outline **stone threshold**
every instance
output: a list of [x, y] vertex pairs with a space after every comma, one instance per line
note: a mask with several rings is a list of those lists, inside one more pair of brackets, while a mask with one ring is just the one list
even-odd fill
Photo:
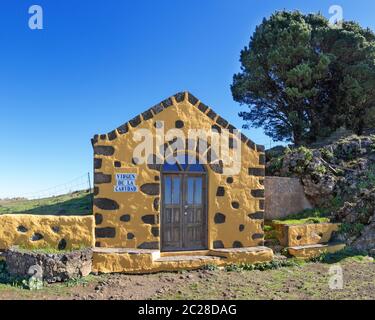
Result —
[[347, 246], [343, 243], [339, 243], [335, 242], [336, 243], [318, 244], [309, 245], [301, 246], [296, 246], [288, 247], [287, 249], [289, 254], [297, 258], [306, 259], [314, 258], [324, 253], [334, 253], [342, 250]]
[[156, 250], [133, 249], [127, 248], [94, 248], [93, 270], [97, 272], [108, 273], [116, 272], [129, 273], [148, 273], [164, 271], [173, 271], [198, 269], [207, 265], [226, 266], [224, 265], [245, 263], [252, 264], [272, 261], [273, 257], [273, 252], [270, 248], [259, 246], [260, 247], [239, 248], [217, 249], [198, 251], [191, 251], [167, 253]]

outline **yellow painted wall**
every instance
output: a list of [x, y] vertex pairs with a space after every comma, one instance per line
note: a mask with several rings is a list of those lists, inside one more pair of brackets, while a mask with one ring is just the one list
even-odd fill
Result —
[[[15, 214], [8, 214], [6, 215], [0, 215], [0, 250], [8, 249], [13, 246], [21, 246], [25, 248], [58, 248], [59, 244], [64, 239], [66, 244], [65, 249], [78, 249], [84, 247], [94, 247], [94, 220], [93, 216], [49, 216], [37, 215]], [[43, 238], [39, 240], [38, 235], [39, 233]]]
[[[160, 183], [160, 172], [149, 168], [145, 165], [136, 165], [132, 163], [133, 149], [139, 142], [133, 141], [134, 131], [140, 129], [149, 129], [155, 131], [155, 121], [164, 121], [165, 127], [165, 132], [176, 127], [176, 121], [181, 120], [184, 124], [183, 130], [187, 138], [189, 129], [201, 129], [210, 131], [213, 124], [217, 124], [218, 116], [210, 118], [207, 114], [212, 110], [209, 108], [203, 112], [198, 107], [202, 103], [186, 92], [182, 97], [177, 95], [169, 99], [173, 105], [156, 114], [155, 110], [142, 114], [139, 125], [135, 128], [128, 124], [128, 132], [121, 134], [121, 129], [117, 129], [109, 134], [97, 136], [93, 139], [94, 151], [98, 164], [94, 174], [110, 176], [111, 181], [106, 183], [98, 183], [98, 177], [95, 178], [95, 199], [94, 211], [97, 223], [96, 245], [101, 247], [124, 248], [139, 248], [145, 245], [152, 249], [156, 249], [160, 241], [159, 236], [151, 233], [160, 227], [159, 208], [154, 208], [153, 204], [155, 199], [160, 199], [160, 195], [151, 196], [141, 192], [131, 193], [113, 193], [116, 173], [138, 173], [137, 183], [138, 187], [147, 183]], [[222, 242], [225, 248], [230, 248], [239, 244], [245, 247], [256, 246], [263, 243], [263, 220], [261, 216], [264, 210], [264, 198], [258, 198], [251, 195], [251, 190], [263, 190], [263, 176], [249, 174], [249, 168], [264, 169], [264, 149], [260, 146], [252, 148], [240, 141], [242, 152], [242, 165], [240, 174], [233, 176], [233, 184], [226, 183], [228, 176], [216, 173], [209, 168], [208, 173], [209, 198], [208, 205], [208, 241], [209, 249], [214, 248], [214, 243]], [[100, 199], [107, 199], [114, 200], [118, 207], [114, 209], [102, 209], [97, 205]], [[223, 213], [227, 217], [224, 224], [215, 224], [214, 219], [216, 213]], [[155, 215], [157, 218], [154, 225], [146, 224], [141, 219], [146, 215]], [[103, 147], [114, 147], [114, 153], [110, 155], [103, 155], [96, 151]], [[219, 186], [225, 188], [225, 197], [217, 197], [216, 193]], [[239, 209], [232, 209], [231, 201], [237, 201], [241, 204]], [[130, 217], [130, 221], [120, 221], [123, 216]], [[258, 214], [257, 219], [250, 218], [248, 214]], [[240, 225], [245, 227], [240, 232]], [[115, 167], [115, 163], [122, 166]]]

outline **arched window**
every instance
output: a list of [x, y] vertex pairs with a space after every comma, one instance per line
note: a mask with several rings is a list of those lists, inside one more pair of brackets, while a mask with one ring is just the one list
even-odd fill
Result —
[[199, 159], [195, 156], [193, 156], [189, 154], [184, 154], [186, 155], [179, 155], [170, 159], [163, 165], [162, 170], [164, 173], [171, 172], [205, 172], [205, 169], [203, 165], [199, 163]]

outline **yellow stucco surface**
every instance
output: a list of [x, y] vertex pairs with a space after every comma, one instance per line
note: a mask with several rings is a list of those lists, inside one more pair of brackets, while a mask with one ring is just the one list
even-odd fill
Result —
[[345, 248], [345, 244], [333, 244], [329, 245], [315, 246], [314, 245], [302, 247], [289, 247], [288, 250], [289, 254], [297, 258], [304, 259], [309, 259], [317, 257], [324, 253], [334, 253], [342, 250]]
[[[155, 210], [153, 203], [156, 197], [160, 199], [160, 195], [151, 196], [141, 192], [129, 193], [114, 193], [115, 173], [138, 173], [137, 183], [138, 187], [147, 183], [159, 183], [160, 171], [149, 169], [146, 164], [132, 164], [133, 150], [140, 143], [133, 140], [134, 131], [141, 129], [148, 129], [155, 134], [155, 122], [164, 121], [164, 132], [176, 128], [176, 120], [183, 121], [184, 125], [182, 129], [187, 139], [189, 129], [199, 129], [210, 131], [215, 122], [216, 117], [211, 119], [188, 101], [186, 92], [184, 101], [178, 103], [174, 97], [171, 98], [173, 105], [156, 114], [150, 119], [141, 121], [139, 125], [135, 128], [129, 125], [128, 132], [120, 135], [117, 129], [115, 139], [110, 140], [107, 135], [99, 137], [93, 146], [111, 146], [115, 150], [113, 155], [95, 155], [95, 158], [100, 159], [101, 165], [94, 172], [111, 176], [111, 182], [95, 184], [97, 192], [95, 199], [104, 198], [114, 200], [120, 206], [116, 210], [103, 210], [94, 206], [94, 213], [101, 216], [100, 224], [97, 224], [97, 228], [115, 228], [115, 237], [97, 237], [96, 241], [100, 247], [119, 248], [136, 248], [143, 243], [160, 242], [160, 237], [152, 234], [151, 229], [156, 226], [160, 227], [159, 209]], [[214, 241], [220, 240], [226, 248], [231, 248], [235, 242], [240, 242], [245, 248], [262, 244], [262, 240], [258, 237], [253, 238], [254, 234], [263, 234], [263, 219], [252, 219], [247, 215], [263, 211], [260, 203], [261, 199], [252, 197], [250, 191], [254, 189], [263, 190], [262, 177], [249, 175], [249, 168], [264, 168], [264, 165], [260, 164], [260, 156], [265, 154], [252, 149], [231, 135], [241, 146], [242, 155], [240, 173], [233, 176], [233, 183], [229, 184], [226, 180], [229, 176], [216, 173], [208, 167], [208, 249], [212, 249]], [[143, 223], [142, 219], [143, 215], [155, 215], [157, 222], [153, 225]], [[216, 213], [223, 213], [226, 217], [225, 223], [219, 224], [214, 224], [214, 217]], [[216, 193], [219, 186], [224, 187], [225, 191], [225, 197], [216, 197]], [[119, 221], [122, 215], [130, 215], [130, 220], [125, 222]], [[235, 201], [239, 202], [240, 208], [235, 210], [230, 204]], [[114, 162], [120, 162], [122, 167], [115, 167]], [[135, 236], [130, 239], [126, 236], [130, 233]], [[243, 225], [243, 230], [239, 231], [240, 225]], [[154, 146], [158, 144], [154, 141]]]
[[[157, 251], [133, 252], [130, 250], [124, 250], [118, 249], [112, 252], [105, 249], [98, 249], [94, 251], [93, 258], [93, 271], [103, 273], [119, 272], [126, 273], [150, 273], [164, 271], [186, 270], [197, 269], [209, 264], [220, 266], [245, 263], [250, 264], [260, 263], [272, 261], [273, 257], [273, 251], [265, 247], [260, 247], [256, 248], [252, 248], [212, 250], [200, 259], [194, 256], [194, 252], [187, 252], [185, 255], [185, 260], [167, 260], [169, 259], [160, 260], [160, 253]], [[210, 256], [213, 259], [207, 260], [203, 259]], [[175, 255], [169, 254], [173, 257]]]
[[[93, 216], [51, 216], [37, 215], [15, 214], [9, 214], [5, 215], [0, 215], [0, 250], [8, 249], [13, 246], [21, 246], [25, 248], [57, 248], [61, 240], [64, 239], [66, 244], [65, 249], [76, 249], [84, 247], [94, 247], [94, 221]], [[39, 234], [43, 237], [40, 240]]]
[[297, 225], [289, 225], [278, 223], [272, 225], [276, 231], [276, 235], [281, 245], [286, 247], [297, 246], [302, 246], [318, 244], [327, 243], [330, 241], [333, 232], [338, 231], [340, 224], [332, 223], [305, 224]]

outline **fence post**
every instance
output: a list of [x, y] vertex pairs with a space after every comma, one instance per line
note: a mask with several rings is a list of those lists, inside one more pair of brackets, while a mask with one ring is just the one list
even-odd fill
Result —
[[90, 194], [92, 190], [91, 186], [91, 183], [90, 172], [88, 172], [88, 180], [89, 188], [89, 192]]

